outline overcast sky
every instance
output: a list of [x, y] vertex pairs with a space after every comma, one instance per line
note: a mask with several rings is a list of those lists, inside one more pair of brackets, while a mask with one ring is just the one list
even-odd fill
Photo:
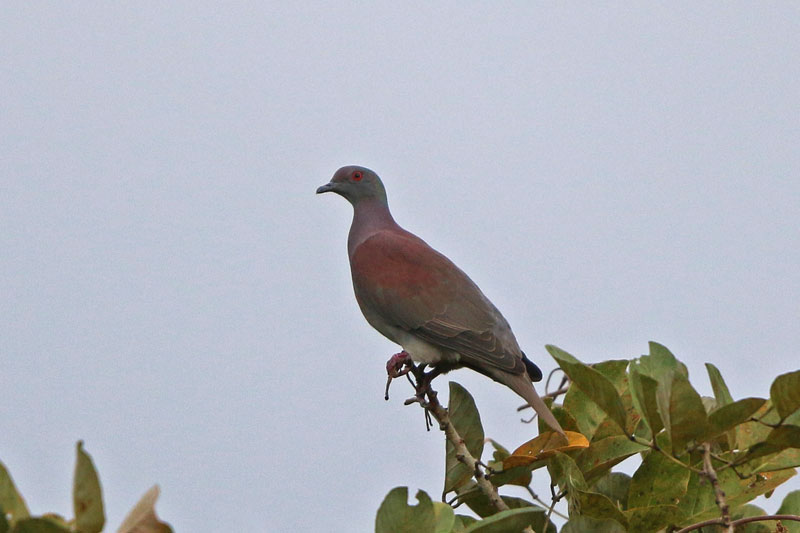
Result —
[[[74, 442], [83, 439], [99, 470], [112, 532], [144, 491], [156, 481], [163, 488], [157, 511], [179, 531], [369, 531], [384, 494], [398, 484], [440, 495], [444, 471], [442, 434], [425, 432], [420, 408], [401, 405], [411, 388], [396, 382], [390, 402], [384, 402], [385, 361], [397, 349], [363, 321], [352, 294], [345, 245], [352, 209], [342, 198], [313, 194], [343, 164], [367, 165], [383, 176], [395, 218], [462, 267], [504, 313], [526, 353], [547, 372], [556, 366], [542, 346], [554, 343], [587, 362], [639, 356], [656, 339], [687, 363], [692, 381], [703, 394], [711, 394], [703, 362], [719, 366], [735, 398], [767, 395], [774, 376], [800, 367], [800, 13], [797, 2], [556, 5], [530, 2], [371, 3], [194, 2], [5, 2], [0, 19], [0, 384], [0, 455], [34, 513], [70, 513]], [[469, 387], [483, 415], [486, 433], [511, 448], [535, 436], [534, 428], [519, 423], [517, 395], [481, 376], [462, 369], [437, 382], [443, 392], [451, 378]], [[763, 505], [775, 512], [782, 491]], [[533, 489], [548, 494], [542, 478]]]

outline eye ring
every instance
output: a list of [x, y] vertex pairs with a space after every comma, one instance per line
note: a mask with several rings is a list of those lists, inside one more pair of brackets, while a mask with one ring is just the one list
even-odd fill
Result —
[[363, 175], [361, 171], [357, 171], [353, 173], [352, 178], [355, 181], [360, 181], [363, 177]]

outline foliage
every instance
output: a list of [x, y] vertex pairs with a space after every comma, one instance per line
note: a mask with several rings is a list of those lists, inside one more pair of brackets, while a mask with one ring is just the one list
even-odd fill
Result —
[[[37, 517], [31, 517], [25, 502], [4, 465], [0, 462], [0, 533], [101, 533], [105, 524], [105, 517], [101, 486], [97, 472], [90, 456], [83, 448], [83, 443], [79, 441], [76, 447], [76, 463], [73, 480], [73, 507], [74, 517], [71, 521], [55, 513], [50, 513]], [[158, 486], [154, 486], [146, 493], [129, 513], [116, 533], [172, 533], [171, 527], [157, 518], [154, 507], [159, 493]]]
[[[678, 530], [703, 521], [716, 519], [733, 520], [767, 514], [749, 502], [761, 495], [769, 496], [775, 488], [791, 478], [800, 464], [800, 370], [776, 377], [767, 398], [747, 398], [734, 400], [718, 369], [709, 363], [706, 367], [715, 398], [702, 398], [690, 383], [687, 368], [664, 346], [650, 342], [649, 353], [633, 360], [617, 360], [588, 365], [553, 345], [546, 348], [571, 382], [561, 402], [552, 404], [552, 411], [567, 432], [568, 441], [540, 426], [541, 435], [510, 452], [494, 440], [486, 439], [475, 402], [464, 388], [452, 382], [449, 409], [451, 422], [475, 459], [483, 459], [488, 476], [494, 487], [531, 484], [531, 471], [546, 467], [550, 475], [553, 498], [549, 505], [537, 499], [540, 505], [522, 498], [502, 497], [509, 510], [496, 510], [472, 477], [485, 474], [468, 470], [449, 441], [446, 445], [443, 503], [432, 501], [424, 491], [417, 492], [417, 506], [408, 505], [406, 487], [392, 489], [377, 512], [376, 533], [435, 533], [544, 531], [557, 532], [550, 518], [556, 502], [566, 499], [570, 519], [561, 529], [562, 533], [584, 531], [641, 533]], [[775, 520], [754, 522], [736, 527], [736, 531], [800, 531], [800, 522], [784, 521], [780, 527]], [[778, 510], [779, 514], [800, 514], [800, 490], [788, 494]], [[619, 462], [636, 455], [640, 462], [632, 477], [612, 470]], [[462, 504], [470, 508], [480, 519], [454, 512]], [[485, 443], [490, 443], [491, 459], [482, 458]], [[703, 530], [727, 530], [713, 524]]]

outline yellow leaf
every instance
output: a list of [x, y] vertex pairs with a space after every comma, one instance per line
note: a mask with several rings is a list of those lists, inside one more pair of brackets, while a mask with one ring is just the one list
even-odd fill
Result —
[[504, 469], [508, 469], [514, 467], [527, 465], [539, 460], [552, 456], [556, 452], [562, 452], [580, 449], [589, 447], [589, 443], [586, 437], [581, 433], [570, 431], [565, 431], [567, 439], [555, 432], [544, 432], [537, 437], [519, 447], [507, 458], [503, 462]]

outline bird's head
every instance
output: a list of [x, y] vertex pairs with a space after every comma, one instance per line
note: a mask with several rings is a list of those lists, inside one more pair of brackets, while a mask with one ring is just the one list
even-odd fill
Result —
[[371, 199], [376, 199], [385, 204], [387, 203], [385, 188], [377, 174], [373, 170], [358, 166], [345, 166], [336, 171], [329, 183], [321, 186], [316, 190], [317, 194], [328, 192], [334, 192], [344, 197], [354, 206], [362, 200]]

